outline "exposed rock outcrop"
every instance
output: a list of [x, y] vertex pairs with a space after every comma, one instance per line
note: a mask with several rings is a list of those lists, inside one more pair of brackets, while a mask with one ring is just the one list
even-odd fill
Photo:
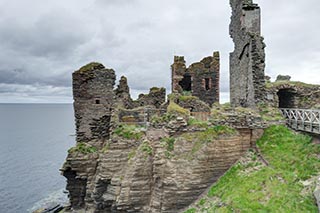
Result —
[[[115, 130], [110, 139], [106, 142], [104, 147], [92, 153], [85, 153], [70, 151], [62, 172], [68, 179], [68, 189], [70, 193], [71, 205], [73, 209], [86, 209], [87, 212], [177, 212], [191, 203], [209, 186], [214, 182], [251, 146], [255, 139], [250, 129], [238, 131], [216, 133], [213, 127], [206, 130], [189, 129], [184, 126], [185, 130], [172, 133], [172, 129], [150, 129], [146, 131], [139, 128], [133, 131], [142, 131], [141, 137], [127, 139]], [[171, 137], [167, 133], [171, 131], [170, 135], [176, 135]]]

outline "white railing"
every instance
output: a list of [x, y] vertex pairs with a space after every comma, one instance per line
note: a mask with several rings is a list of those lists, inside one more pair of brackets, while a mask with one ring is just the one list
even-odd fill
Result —
[[315, 110], [299, 109], [281, 108], [280, 110], [282, 114], [287, 120], [287, 125], [292, 128], [297, 130], [318, 134], [320, 134], [320, 110]]

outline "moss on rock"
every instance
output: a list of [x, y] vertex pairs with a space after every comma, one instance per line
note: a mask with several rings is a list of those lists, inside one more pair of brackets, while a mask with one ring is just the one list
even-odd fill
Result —
[[105, 69], [104, 65], [100, 63], [96, 62], [92, 62], [88, 64], [80, 68], [80, 69], [77, 71], [81, 73], [90, 71], [97, 70]]

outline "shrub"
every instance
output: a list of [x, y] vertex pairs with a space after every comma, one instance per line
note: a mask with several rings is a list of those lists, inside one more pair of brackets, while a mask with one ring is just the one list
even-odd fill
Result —
[[207, 128], [209, 124], [208, 123], [208, 122], [195, 119], [196, 118], [189, 118], [188, 123], [189, 126], [193, 126], [201, 128]]
[[136, 154], [136, 150], [134, 149], [130, 151], [128, 155], [128, 160], [131, 160]]
[[141, 144], [140, 149], [140, 150], [144, 152], [149, 155], [152, 155], [153, 154], [153, 150], [149, 143], [149, 141], [145, 141]]
[[174, 149], [175, 138], [171, 137], [169, 137], [161, 139], [161, 144], [162, 142], [163, 147], [166, 147], [165, 155], [167, 158], [171, 158], [173, 156], [172, 152]]
[[113, 133], [123, 138], [128, 139], [140, 140], [143, 136], [144, 134], [143, 129], [138, 127], [134, 125], [119, 125], [118, 128], [115, 129]]
[[83, 154], [87, 154], [94, 153], [98, 151], [96, 147], [93, 146], [83, 142], [78, 142], [80, 143], [77, 143], [75, 147], [70, 148], [68, 151], [68, 153], [72, 153], [79, 152]]
[[196, 209], [195, 208], [192, 208], [187, 210], [183, 213], [196, 213]]
[[170, 113], [166, 113], [161, 116], [157, 116], [157, 115], [152, 117], [151, 119], [151, 123], [153, 124], [157, 124], [168, 123], [173, 120], [175, 120], [177, 116], [174, 114]]

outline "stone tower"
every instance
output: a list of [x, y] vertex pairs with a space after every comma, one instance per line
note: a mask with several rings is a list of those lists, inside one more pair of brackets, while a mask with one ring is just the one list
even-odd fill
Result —
[[183, 56], [174, 56], [174, 62], [171, 67], [172, 71], [172, 93], [178, 93], [189, 92], [194, 96], [199, 97], [199, 99], [205, 102], [211, 106], [214, 103], [219, 102], [219, 90], [220, 68], [220, 56], [219, 52], [214, 52], [212, 56], [207, 57], [200, 61], [192, 64], [187, 68], [186, 63]]
[[265, 81], [264, 77], [265, 61], [265, 50], [264, 52], [265, 45], [263, 41], [263, 37], [261, 35], [261, 28], [260, 7], [252, 2], [252, 0], [229, 0], [232, 8], [232, 14], [230, 26], [230, 35], [234, 43], [234, 50], [230, 55], [230, 93], [231, 105], [234, 107], [240, 106], [245, 107], [254, 107], [265, 98]]
[[[73, 87], [74, 107], [76, 126], [76, 136], [77, 142], [84, 142], [95, 143], [96, 139], [102, 141], [109, 138], [109, 131], [112, 108], [114, 101], [114, 93], [113, 89], [116, 77], [114, 70], [105, 68], [102, 64], [96, 63], [91, 63], [83, 67], [73, 73]], [[90, 144], [94, 146], [98, 144]]]

